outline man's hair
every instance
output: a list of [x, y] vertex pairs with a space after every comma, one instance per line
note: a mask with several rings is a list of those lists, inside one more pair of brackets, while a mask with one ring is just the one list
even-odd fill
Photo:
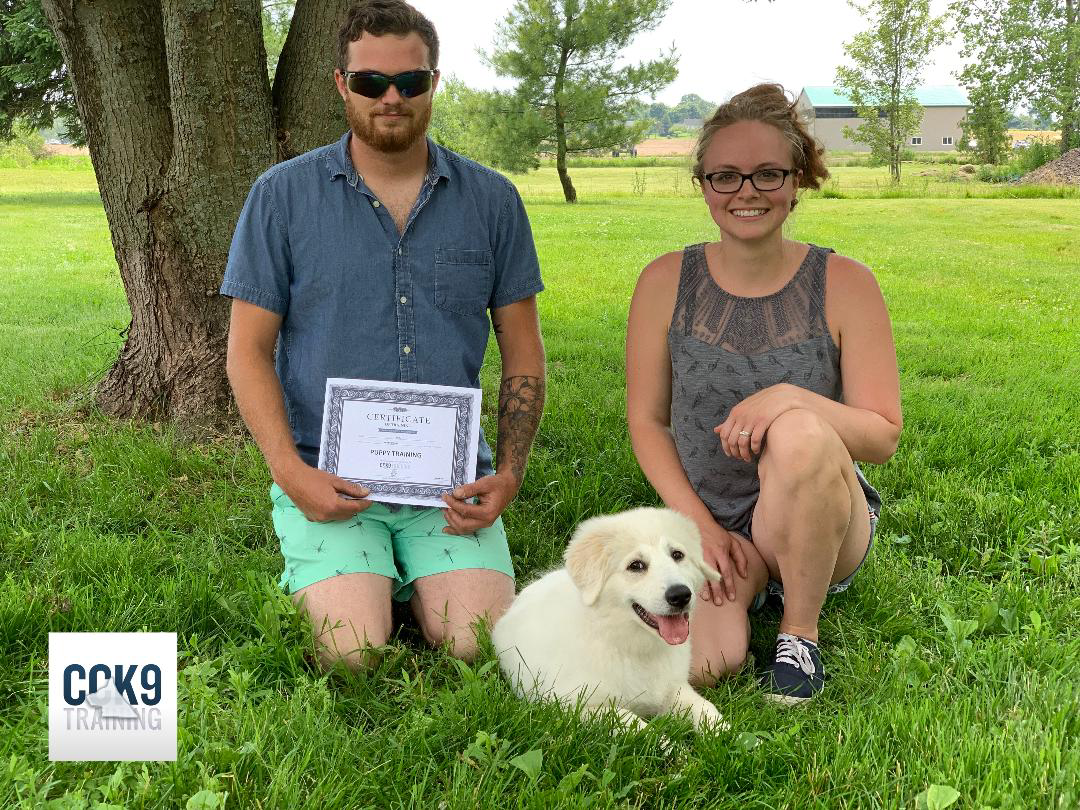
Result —
[[437, 68], [439, 47], [437, 34], [430, 20], [403, 0], [362, 0], [348, 11], [339, 30], [338, 57], [339, 66], [343, 70], [348, 67], [348, 49], [350, 42], [359, 40], [365, 33], [375, 36], [391, 35], [404, 36], [414, 32], [420, 36], [428, 49], [430, 68]]

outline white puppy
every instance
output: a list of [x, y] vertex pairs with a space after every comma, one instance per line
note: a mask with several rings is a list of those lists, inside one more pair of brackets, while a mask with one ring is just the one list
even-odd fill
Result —
[[573, 706], [581, 695], [587, 707], [614, 706], [624, 723], [641, 727], [641, 717], [688, 711], [696, 727], [711, 725], [727, 728], [716, 708], [689, 685], [690, 651], [690, 617], [705, 579], [719, 579], [719, 574], [704, 563], [699, 532], [690, 520], [668, 509], [643, 508], [587, 520], [579, 526], [565, 552], [565, 568], [550, 572], [524, 589], [493, 629], [492, 636], [502, 670], [521, 697], [551, 697]]

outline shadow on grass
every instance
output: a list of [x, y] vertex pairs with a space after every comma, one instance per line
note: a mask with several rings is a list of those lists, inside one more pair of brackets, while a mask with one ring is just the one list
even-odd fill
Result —
[[64, 207], [74, 205], [100, 207], [103, 203], [98, 191], [85, 191], [83, 192], [46, 192], [18, 193], [12, 194], [0, 192], [0, 205], [28, 205], [52, 207]]

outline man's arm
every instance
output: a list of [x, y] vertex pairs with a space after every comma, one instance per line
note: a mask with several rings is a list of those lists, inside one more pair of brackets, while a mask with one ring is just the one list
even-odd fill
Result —
[[[502, 360], [502, 382], [500, 387], [496, 463], [496, 474], [459, 487], [451, 496], [446, 496], [448, 533], [467, 534], [492, 525], [519, 490], [524, 476], [529, 452], [543, 412], [546, 382], [544, 350], [534, 295], [492, 311], [492, 323]], [[477, 495], [478, 504], [468, 504], [465, 499]]]
[[369, 493], [366, 489], [305, 463], [298, 453], [286, 418], [283, 392], [273, 364], [274, 348], [282, 320], [280, 315], [245, 301], [233, 298], [227, 356], [227, 374], [240, 412], [268, 464], [273, 479], [311, 521], [345, 520], [371, 505], [369, 501], [342, 499], [338, 492], [363, 499]]

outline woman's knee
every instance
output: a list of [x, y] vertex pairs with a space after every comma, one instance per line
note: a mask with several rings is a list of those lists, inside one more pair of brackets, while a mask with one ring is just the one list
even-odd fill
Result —
[[833, 428], [816, 414], [806, 409], [793, 409], [782, 414], [774, 420], [767, 432], [765, 446], [759, 463], [762, 479], [768, 474], [799, 477], [820, 469], [822, 465], [837, 448], [838, 437]]
[[737, 674], [744, 666], [748, 657], [749, 641], [748, 634], [744, 641], [730, 640], [725, 644], [720, 644], [700, 651], [694, 650], [689, 681], [693, 687], [713, 687], [720, 679]]

